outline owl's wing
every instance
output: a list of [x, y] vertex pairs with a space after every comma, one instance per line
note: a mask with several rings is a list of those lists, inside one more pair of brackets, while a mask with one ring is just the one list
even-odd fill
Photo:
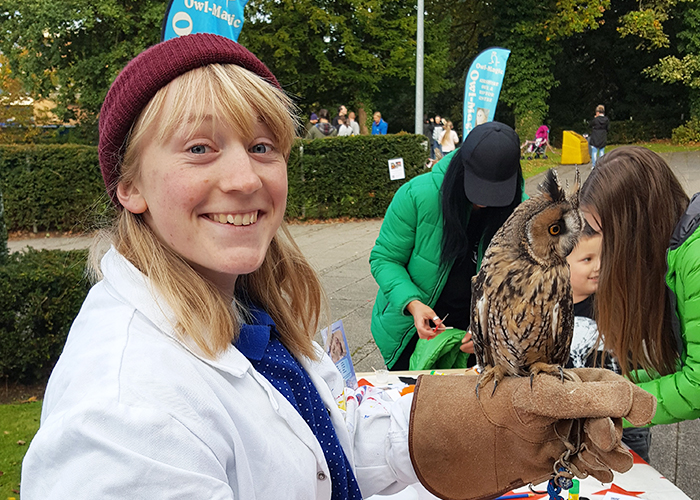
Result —
[[477, 363], [480, 367], [484, 367], [486, 363], [486, 351], [485, 338], [488, 326], [487, 322], [488, 312], [487, 298], [483, 292], [483, 286], [486, 274], [481, 272], [472, 278], [471, 310], [470, 327]]
[[559, 303], [558, 324], [556, 328], [554, 347], [552, 355], [552, 362], [560, 365], [565, 366], [569, 358], [574, 326], [574, 319], [573, 300], [570, 287], [567, 280], [564, 293]]

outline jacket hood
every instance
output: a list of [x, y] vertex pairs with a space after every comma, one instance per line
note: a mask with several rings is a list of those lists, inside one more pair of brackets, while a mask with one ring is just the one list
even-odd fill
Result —
[[323, 134], [327, 136], [330, 135], [335, 128], [331, 123], [320, 123], [316, 124], [317, 129]]

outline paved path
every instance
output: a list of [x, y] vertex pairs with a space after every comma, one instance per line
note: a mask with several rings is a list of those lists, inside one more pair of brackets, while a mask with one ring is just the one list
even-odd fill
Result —
[[[357, 371], [369, 371], [382, 365], [383, 361], [370, 333], [370, 320], [372, 308], [378, 288], [370, 272], [368, 258], [381, 225], [381, 219], [354, 222], [318, 224], [290, 225], [290, 231], [303, 252], [318, 272], [330, 301], [329, 323], [342, 319], [348, 338], [353, 359]], [[678, 424], [654, 427], [650, 462], [694, 500], [700, 499], [700, 420]], [[683, 181], [688, 193], [700, 192], [700, 152], [665, 154], [666, 159]], [[47, 238], [9, 242], [10, 251], [16, 251], [27, 246], [66, 249], [87, 247], [91, 238]], [[575, 167], [568, 165], [557, 168], [561, 181], [573, 181]], [[535, 193], [542, 174], [526, 180], [526, 192], [531, 195]], [[583, 180], [591, 170], [587, 164], [580, 167]]]

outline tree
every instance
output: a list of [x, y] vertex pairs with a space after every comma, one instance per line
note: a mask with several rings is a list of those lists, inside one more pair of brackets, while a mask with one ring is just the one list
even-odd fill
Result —
[[[382, 104], [382, 93], [389, 99], [412, 94], [415, 83], [415, 65], [416, 3], [408, 0], [250, 0], [246, 8], [249, 14], [242, 31], [240, 41], [267, 64], [287, 91], [298, 97], [301, 106], [307, 111], [321, 107], [333, 108], [340, 104], [365, 109], [368, 114]], [[444, 58], [428, 56], [426, 60], [426, 93], [443, 87], [447, 64]]]
[[493, 4], [497, 19], [492, 40], [511, 50], [502, 93], [502, 101], [513, 110], [516, 129], [523, 138], [534, 137], [535, 130], [543, 123], [548, 114], [550, 91], [559, 84], [553, 73], [555, 56], [561, 49], [561, 41], [577, 33], [591, 32], [599, 27], [599, 21], [609, 4], [609, 0], [576, 0], [540, 2], [536, 0], [522, 0], [515, 4], [504, 0]]
[[[639, 26], [631, 21], [623, 27], [628, 31], [640, 37], [642, 41], [639, 47], [649, 49], [669, 46], [669, 36], [664, 30], [662, 24], [670, 18], [680, 19], [680, 28], [676, 34], [677, 39], [675, 45], [677, 53], [661, 57], [657, 63], [645, 70], [645, 74], [666, 84], [681, 84], [689, 89], [691, 118], [700, 118], [700, 6], [691, 1], [677, 3], [669, 0], [668, 4], [663, 4], [644, 16], [640, 15], [646, 22], [642, 24], [642, 28], [647, 27], [650, 23], [653, 29], [633, 29]], [[638, 21], [637, 17], [632, 21]]]
[[0, 39], [0, 49], [6, 56], [27, 91], [35, 98], [50, 98], [59, 105], [55, 111], [61, 120], [76, 119], [93, 124], [110, 84], [126, 63], [142, 50], [158, 41], [166, 4], [161, 0], [103, 0], [96, 2], [88, 0], [0, 0], [0, 25], [3, 35]]
[[23, 89], [22, 82], [15, 78], [8, 61], [4, 55], [0, 54], [0, 123], [7, 124], [16, 124], [25, 126], [31, 123], [32, 119], [32, 110], [30, 105], [21, 103], [30, 102], [30, 96]]
[[481, 51], [491, 46], [499, 46], [511, 50], [500, 100], [506, 106], [498, 106], [496, 119], [512, 122], [522, 137], [534, 136], [535, 129], [542, 124], [548, 113], [550, 92], [558, 83], [553, 73], [555, 57], [559, 53], [562, 41], [578, 33], [588, 33], [598, 28], [602, 16], [609, 4], [609, 0], [496, 0], [485, 2], [431, 2], [437, 17], [449, 19], [450, 58], [456, 62], [449, 77], [458, 83], [443, 96], [442, 109], [448, 109], [455, 116], [461, 113], [466, 73], [473, 58]]
[[622, 36], [620, 28], [628, 13], [636, 11], [639, 7], [639, 0], [615, 0], [605, 12], [599, 28], [593, 31], [578, 33], [561, 41], [561, 52], [555, 56], [554, 75], [561, 84], [551, 91], [550, 106], [550, 118], [560, 126], [582, 132], [590, 131], [584, 121], [592, 118], [596, 105], [603, 104], [610, 119], [615, 121], [630, 120], [646, 123], [662, 120], [667, 123], [658, 126], [673, 128], [673, 120], [680, 122], [681, 115], [687, 112], [688, 91], [678, 84], [664, 85], [645, 76], [644, 70], [658, 62], [660, 57], [674, 53], [678, 19], [669, 19], [667, 24], [670, 47], [645, 50], [639, 49], [640, 37], [630, 35]]

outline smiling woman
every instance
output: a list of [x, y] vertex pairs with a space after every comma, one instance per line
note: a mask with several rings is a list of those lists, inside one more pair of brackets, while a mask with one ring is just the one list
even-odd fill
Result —
[[[146, 119], [137, 121], [134, 130], [135, 140], [127, 146], [127, 155], [132, 162], [125, 162], [116, 195], [127, 214], [141, 214], [145, 223], [169, 249], [183, 258], [203, 277], [214, 283], [225, 296], [233, 298], [237, 275], [252, 273], [260, 267], [273, 237], [282, 223], [287, 193], [285, 156], [289, 149], [294, 132], [288, 102], [280, 98], [268, 105], [264, 115], [256, 108], [234, 104], [246, 94], [262, 96], [267, 89], [256, 88], [254, 75], [239, 66], [210, 65], [187, 73], [160, 90], [142, 114]], [[267, 123], [288, 124], [273, 132]], [[194, 109], [191, 102], [209, 103]], [[222, 109], [215, 108], [214, 101], [223, 104]]]

